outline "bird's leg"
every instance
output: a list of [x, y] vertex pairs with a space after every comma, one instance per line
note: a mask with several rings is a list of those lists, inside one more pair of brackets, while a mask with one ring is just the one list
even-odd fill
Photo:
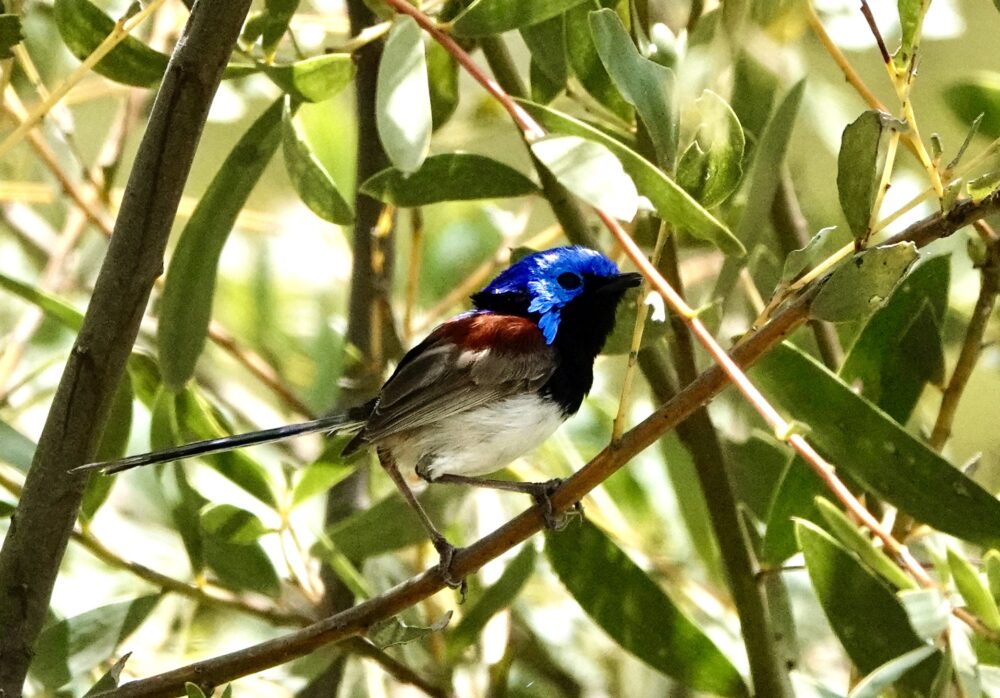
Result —
[[428, 534], [440, 557], [439, 565], [443, 579], [448, 586], [459, 589], [461, 597], [465, 598], [466, 586], [465, 578], [457, 580], [453, 577], [451, 570], [452, 562], [456, 549], [434, 525], [426, 511], [416, 498], [399, 469], [394, 458], [386, 449], [378, 448], [377, 452], [380, 463], [410, 506], [414, 510]]
[[465, 476], [453, 474], [441, 474], [433, 477], [424, 469], [418, 466], [417, 471], [418, 475], [429, 482], [439, 482], [457, 484], [524, 493], [529, 494], [542, 510], [542, 514], [546, 527], [551, 530], [562, 530], [574, 516], [579, 515], [582, 511], [582, 506], [579, 501], [569, 510], [561, 514], [556, 514], [552, 505], [551, 496], [562, 483], [562, 479], [556, 478], [543, 482], [533, 482], [511, 481]]

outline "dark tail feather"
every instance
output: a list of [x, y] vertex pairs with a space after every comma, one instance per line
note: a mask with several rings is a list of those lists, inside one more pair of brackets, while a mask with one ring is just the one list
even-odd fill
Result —
[[245, 447], [278, 441], [306, 434], [327, 431], [340, 431], [358, 427], [363, 421], [355, 419], [350, 415], [340, 414], [309, 421], [275, 428], [199, 441], [164, 450], [131, 456], [118, 460], [86, 464], [72, 469], [72, 473], [95, 471], [102, 471], [106, 474], [113, 474], [137, 467], [223, 452]]

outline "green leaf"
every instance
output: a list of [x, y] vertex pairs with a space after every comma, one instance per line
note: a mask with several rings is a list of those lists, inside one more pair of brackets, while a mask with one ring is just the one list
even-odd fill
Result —
[[531, 26], [564, 13], [568, 9], [585, 1], [583, 0], [479, 0], [470, 5], [468, 9], [455, 19], [452, 25], [452, 32], [455, 36], [464, 37], [486, 36]]
[[328, 222], [345, 225], [353, 222], [354, 214], [350, 205], [339, 191], [333, 179], [320, 162], [317, 156], [294, 117], [291, 99], [286, 99], [282, 117], [283, 125], [282, 130], [283, 134], [282, 147], [286, 170], [293, 185], [302, 200], [312, 212]]
[[202, 690], [197, 684], [190, 682], [185, 682], [185, 692], [188, 698], [208, 698]]
[[5, 462], [11, 465], [21, 472], [26, 473], [31, 464], [36, 448], [36, 444], [5, 421], [0, 418], [0, 462]]
[[901, 43], [899, 48], [892, 58], [900, 69], [906, 69], [912, 61], [918, 49], [920, 39], [921, 27], [924, 16], [931, 0], [897, 0], [898, 12], [901, 29]]
[[0, 14], [0, 59], [9, 59], [14, 57], [12, 49], [24, 39], [23, 35], [21, 21], [18, 15], [8, 13]]
[[261, 41], [261, 45], [264, 55], [272, 59], [279, 44], [287, 29], [292, 17], [298, 8], [301, 0], [266, 0], [264, 11], [257, 15], [257, 31]]
[[350, 83], [355, 73], [355, 64], [351, 54], [337, 53], [330, 53], [309, 58], [289, 64], [264, 66], [263, 72], [277, 85], [293, 99], [309, 102], [322, 102], [334, 96]]
[[887, 141], [884, 136], [888, 131], [884, 114], [876, 110], [867, 110], [844, 129], [838, 159], [837, 184], [840, 203], [855, 240], [867, 240], [872, 211], [884, 167]]
[[943, 351], [939, 326], [944, 321], [950, 281], [950, 262], [947, 254], [920, 261], [900, 283], [884, 305], [871, 316], [854, 341], [839, 372], [841, 379], [847, 384], [860, 387], [861, 395], [874, 403], [901, 424], [905, 424], [927, 382], [940, 383], [944, 378]]
[[1000, 604], [1000, 552], [995, 549], [991, 549], [984, 554], [983, 559], [983, 567], [987, 575], [988, 585], [991, 593], [995, 600]]
[[13, 514], [16, 509], [16, 505], [0, 500], [0, 519], [9, 518]]
[[1000, 610], [987, 585], [978, 572], [969, 561], [949, 547], [947, 551], [948, 562], [956, 587], [964, 600], [969, 610], [991, 630], [995, 632], [1000, 632]]
[[872, 672], [856, 685], [850, 692], [848, 698], [878, 698], [910, 670], [919, 665], [937, 652], [936, 648], [930, 645], [925, 645], [909, 651], [885, 663]]
[[[796, 534], [803, 552], [809, 577], [825, 615], [851, 660], [862, 673], [868, 674], [906, 652], [926, 646], [911, 627], [906, 613], [892, 592], [857, 562], [854, 557], [814, 524], [800, 521], [796, 523]], [[926, 690], [933, 680], [940, 658], [928, 659], [903, 677], [902, 681], [911, 688]]]
[[150, 595], [97, 608], [58, 622], [45, 628], [41, 633], [35, 646], [34, 659], [31, 665], [31, 675], [49, 690], [56, 690], [74, 678], [84, 674], [113, 655], [121, 642], [134, 632], [153, 610], [159, 599], [159, 595]]
[[109, 670], [103, 674], [97, 682], [84, 694], [83, 698], [86, 698], [110, 691], [118, 687], [118, 683], [126, 662], [131, 657], [131, 652], [128, 652], [115, 662]]
[[432, 41], [426, 47], [426, 56], [429, 94], [431, 107], [433, 130], [441, 128], [451, 117], [456, 111], [460, 99], [459, 84], [459, 66], [453, 56], [436, 41]]
[[747, 690], [738, 672], [721, 651], [642, 570], [599, 529], [584, 519], [580, 525], [546, 537], [546, 552], [556, 574], [586, 613], [622, 647], [655, 669], [692, 689], [727, 696], [746, 696]]
[[[266, 471], [258, 462], [240, 450], [202, 456], [202, 460], [232, 482], [271, 508], [277, 508], [277, 499]], [[184, 442], [216, 438], [229, 435], [229, 430], [225, 429], [207, 401], [191, 389], [187, 389], [175, 396], [175, 416], [179, 438]]]
[[565, 85], [568, 78], [568, 67], [566, 51], [565, 22], [561, 16], [556, 16], [542, 22], [521, 29], [520, 33], [531, 54], [532, 62], [548, 79], [553, 85], [557, 85], [560, 89]]
[[229, 543], [208, 534], [204, 539], [205, 557], [207, 564], [217, 576], [221, 583], [235, 591], [251, 590], [270, 596], [276, 596], [280, 591], [280, 580], [270, 559], [258, 543], [246, 544]]
[[710, 242], [728, 255], [741, 255], [745, 253], [745, 249], [738, 239], [721, 223], [655, 166], [626, 146], [583, 122], [546, 107], [529, 102], [522, 102], [522, 106], [547, 129], [556, 133], [578, 136], [602, 144], [616, 155], [625, 171], [632, 179], [639, 193], [649, 199], [662, 219], [674, 226], [686, 230], [697, 237]]
[[356, 466], [340, 461], [329, 462], [331, 461], [320, 460], [311, 464], [300, 470], [292, 492], [291, 508], [296, 507], [311, 498], [327, 491], [354, 471]]
[[589, 21], [591, 11], [603, 5], [597, 0], [591, 0], [569, 9], [564, 16], [567, 56], [570, 68], [587, 93], [616, 116], [630, 124], [633, 120], [633, 111], [631, 106], [623, 97], [616, 87], [604, 66], [596, 48]]
[[630, 221], [634, 218], [638, 208], [638, 194], [635, 184], [623, 168], [621, 163], [613, 152], [600, 143], [577, 136], [550, 136], [530, 144], [532, 152], [562, 185], [589, 204], [620, 220]]
[[376, 123], [379, 136], [389, 160], [399, 169], [407, 173], [417, 171], [428, 154], [433, 124], [428, 86], [428, 74], [422, 33], [414, 19], [408, 16], [398, 16], [394, 21], [386, 42], [378, 72], [376, 92]]
[[224, 245], [239, 213], [278, 146], [281, 135], [282, 98], [275, 102], [255, 121], [230, 152], [197, 205], [181, 234], [168, 268], [161, 306], [158, 339], [160, 366], [164, 382], [174, 391], [181, 390], [193, 374], [197, 360], [204, 346], [210, 320], [218, 263]]
[[55, 320], [71, 330], [79, 331], [83, 322], [83, 313], [62, 299], [0, 272], [0, 288], [3, 288], [26, 301], [40, 308], [45, 315]]
[[381, 649], [410, 643], [441, 631], [448, 625], [454, 612], [449, 610], [430, 626], [421, 626], [409, 625], [396, 616], [377, 622], [369, 628], [366, 634], [369, 640], [377, 647]]
[[840, 248], [841, 244], [836, 233], [836, 226], [822, 228], [803, 248], [794, 250], [787, 255], [784, 263], [781, 280], [784, 283], [790, 283], [813, 268]]
[[[54, 4], [54, 15], [57, 27], [68, 49], [80, 60], [85, 60], [114, 30], [116, 22], [88, 0], [56, 0]], [[128, 36], [95, 65], [94, 70], [101, 75], [116, 82], [139, 87], [152, 87], [162, 79], [169, 59], [166, 55], [152, 49], [136, 38]]]
[[462, 651], [476, 640], [489, 620], [497, 613], [509, 607], [517, 596], [535, 569], [537, 555], [534, 547], [529, 540], [509, 563], [501, 576], [496, 582], [481, 593], [473, 606], [469, 608], [453, 631], [448, 634], [447, 639], [448, 656], [454, 659], [458, 658]]
[[[117, 459], [124, 455], [127, 447], [131, 430], [134, 398], [130, 376], [126, 374], [117, 388], [102, 436], [94, 460], [105, 461]], [[116, 478], [95, 475], [89, 478], [84, 492], [80, 510], [80, 516], [84, 521], [91, 520], [110, 493]]]
[[799, 455], [788, 459], [785, 470], [768, 510], [765, 533], [761, 551], [761, 563], [774, 567], [778, 566], [798, 551], [795, 535], [794, 524], [795, 519], [809, 520], [818, 523], [822, 521], [820, 514], [815, 505], [816, 498], [829, 492], [824, 483]]
[[552, 81], [534, 60], [530, 60], [529, 67], [530, 95], [532, 100], [541, 104], [550, 104], [563, 90], [566, 83], [559, 83]]
[[[654, 146], [659, 163], [669, 168], [676, 158], [677, 138], [677, 118], [673, 107], [674, 75], [672, 71], [642, 56], [636, 47], [618, 15], [612, 9], [603, 9], [589, 14], [590, 26], [596, 50], [612, 81], [626, 101], [633, 105], [646, 127]], [[742, 139], [740, 149], [742, 155]]]
[[884, 304], [907, 270], [919, 256], [914, 243], [899, 243], [894, 245], [877, 247], [863, 251], [838, 266], [828, 281], [824, 284], [810, 308], [811, 317], [832, 322], [844, 322], [866, 316]]
[[694, 139], [682, 156], [677, 167], [677, 182], [705, 207], [712, 207], [721, 203], [737, 189], [743, 174], [742, 164], [745, 142], [743, 131], [734, 111], [722, 98], [706, 89], [696, 103], [699, 114], [699, 127]]
[[970, 125], [981, 116], [980, 132], [987, 137], [993, 139], [1000, 137], [1000, 73], [989, 71], [973, 71], [970, 76], [952, 84], [944, 90], [944, 102], [963, 123]]
[[809, 438], [835, 465], [867, 490], [924, 523], [957, 537], [989, 547], [1000, 543], [1000, 502], [978, 484], [959, 471], [871, 403], [860, 396], [814, 360], [786, 343], [773, 349], [750, 372], [750, 376], [778, 407], [810, 426]]
[[201, 524], [205, 531], [220, 541], [242, 545], [252, 543], [262, 536], [272, 532], [256, 516], [245, 510], [230, 504], [210, 504], [203, 509], [200, 514]]
[[993, 171], [971, 180], [967, 184], [968, 193], [971, 199], [976, 203], [980, 202], [995, 191], [1000, 187], [1000, 171]]
[[514, 197], [534, 194], [539, 190], [530, 179], [511, 167], [486, 156], [469, 153], [449, 153], [431, 156], [414, 172], [406, 173], [397, 168], [388, 168], [374, 175], [361, 185], [360, 190], [365, 194], [381, 201], [402, 207], [416, 207], [440, 202]]
[[917, 583], [903, 571], [882, 549], [875, 546], [866, 531], [859, 530], [839, 508], [823, 497], [816, 497], [815, 504], [829, 531], [844, 547], [853, 552], [872, 570], [899, 589], [904, 590], [914, 590], [918, 588]]

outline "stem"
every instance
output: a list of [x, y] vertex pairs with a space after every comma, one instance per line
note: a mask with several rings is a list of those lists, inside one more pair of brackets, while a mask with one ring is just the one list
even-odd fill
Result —
[[[20, 695], [35, 641], [44, 623], [55, 578], [75, 520], [87, 478], [67, 476], [68, 469], [86, 462], [93, 456], [155, 279], [161, 271], [167, 239], [212, 99], [247, 12], [250, 0], [200, 0], [191, 15], [166, 71], [126, 189], [126, 195], [81, 328], [48, 415], [10, 530], [0, 551], [0, 665], [0, 694]], [[126, 24], [134, 27], [139, 14]]]

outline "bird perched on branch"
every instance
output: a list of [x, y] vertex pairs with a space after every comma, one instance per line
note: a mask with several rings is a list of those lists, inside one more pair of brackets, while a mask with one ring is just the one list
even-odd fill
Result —
[[450, 584], [457, 585], [449, 570], [455, 549], [437, 529], [408, 486], [403, 473], [414, 472], [426, 481], [474, 485], [528, 493], [541, 505], [548, 524], [554, 523], [549, 495], [558, 482], [516, 482], [483, 478], [539, 445], [578, 409], [593, 383], [593, 364], [614, 326], [616, 310], [626, 290], [641, 283], [638, 273], [621, 273], [614, 262], [592, 249], [572, 245], [529, 254], [499, 274], [489, 285], [472, 296], [473, 309], [442, 323], [406, 354], [373, 400], [348, 412], [288, 426], [203, 441], [110, 462], [87, 464], [74, 471], [101, 470], [109, 474], [145, 465], [210, 454], [316, 432], [355, 434], [345, 449], [345, 455], [372, 445], [383, 467], [420, 518], [441, 558], [441, 575]]

